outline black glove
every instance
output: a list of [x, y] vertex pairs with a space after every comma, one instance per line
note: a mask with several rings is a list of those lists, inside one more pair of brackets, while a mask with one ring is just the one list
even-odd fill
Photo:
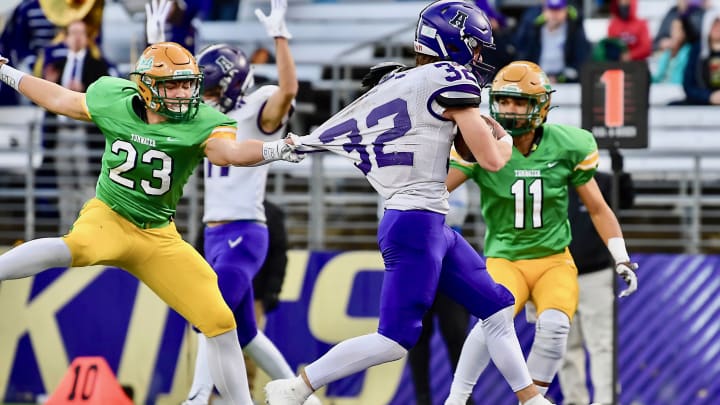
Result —
[[264, 295], [262, 299], [262, 303], [264, 310], [266, 314], [275, 310], [278, 306], [280, 301], [278, 293], [269, 293]]

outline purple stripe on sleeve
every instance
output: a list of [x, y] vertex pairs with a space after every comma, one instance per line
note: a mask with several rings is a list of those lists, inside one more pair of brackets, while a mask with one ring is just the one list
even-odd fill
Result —
[[436, 118], [442, 121], [447, 121], [449, 120], [436, 113], [432, 108], [432, 104], [440, 94], [448, 92], [453, 92], [466, 93], [468, 98], [473, 98], [481, 96], [481, 89], [476, 85], [465, 83], [457, 85], [444, 87], [437, 90], [428, 98], [427, 105], [427, 109], [430, 114]]

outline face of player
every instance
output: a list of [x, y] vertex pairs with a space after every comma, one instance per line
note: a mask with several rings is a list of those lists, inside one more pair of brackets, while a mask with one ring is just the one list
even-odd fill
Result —
[[165, 105], [168, 110], [179, 113], [184, 113], [188, 107], [188, 101], [195, 92], [197, 84], [197, 80], [173, 80], [160, 83], [158, 87], [160, 94], [164, 95]]
[[528, 117], [533, 107], [529, 98], [503, 97], [496, 97], [496, 106], [498, 113], [503, 114], [508, 118], [512, 118], [502, 123], [505, 125], [509, 123], [515, 128], [522, 128], [528, 125]]

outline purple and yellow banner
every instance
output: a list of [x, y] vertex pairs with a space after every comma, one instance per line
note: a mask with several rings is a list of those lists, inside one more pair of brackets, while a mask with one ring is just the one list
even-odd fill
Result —
[[[53, 269], [31, 278], [0, 283], [0, 398], [8, 402], [35, 402], [39, 395], [50, 394], [60, 382], [73, 358], [80, 356], [104, 356], [121, 384], [133, 386], [135, 404], [177, 405], [185, 398], [192, 376], [196, 338], [184, 321], [146, 288], [121, 269], [98, 267], [77, 269]], [[640, 265], [638, 293], [619, 303], [619, 362], [622, 404], [654, 405], [709, 404], [720, 395], [720, 287], [720, 256], [655, 254], [633, 256]], [[292, 251], [279, 309], [268, 315], [266, 332], [296, 369], [316, 359], [341, 340], [376, 330], [383, 265], [378, 251], [318, 252]], [[324, 403], [339, 405], [414, 404], [413, 386], [405, 359], [376, 367], [326, 386], [318, 394]], [[476, 404], [511, 405], [518, 403], [493, 366], [482, 375], [474, 394]], [[436, 334], [432, 340], [431, 377], [434, 403], [440, 404], [448, 391], [452, 375], [442, 339]], [[527, 351], [534, 331], [521, 316], [515, 321], [522, 345]], [[559, 402], [558, 388], [554, 386], [549, 393]]]

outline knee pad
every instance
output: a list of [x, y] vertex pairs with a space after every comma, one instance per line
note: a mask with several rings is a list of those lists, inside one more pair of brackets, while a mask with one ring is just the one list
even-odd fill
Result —
[[539, 315], [536, 325], [535, 337], [533, 345], [533, 349], [537, 354], [547, 358], [556, 359], [562, 359], [566, 350], [567, 340], [570, 328], [569, 320], [566, 314], [558, 310], [552, 309], [548, 309]]

